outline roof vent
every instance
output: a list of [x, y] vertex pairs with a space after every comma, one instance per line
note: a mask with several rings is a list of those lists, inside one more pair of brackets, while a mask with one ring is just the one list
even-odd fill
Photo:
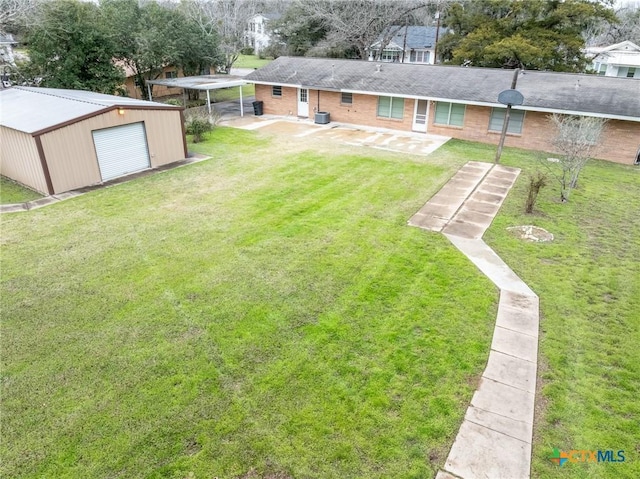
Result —
[[379, 64], [376, 64], [376, 72], [380, 72], [381, 70], [381, 66], [383, 65]]

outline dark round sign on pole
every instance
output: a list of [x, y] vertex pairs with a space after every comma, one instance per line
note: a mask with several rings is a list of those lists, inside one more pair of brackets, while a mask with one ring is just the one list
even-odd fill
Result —
[[524, 96], [518, 90], [512, 89], [508, 89], [510, 90], [505, 90], [500, 93], [498, 97], [498, 101], [503, 104], [508, 105], [522, 105], [524, 101]]

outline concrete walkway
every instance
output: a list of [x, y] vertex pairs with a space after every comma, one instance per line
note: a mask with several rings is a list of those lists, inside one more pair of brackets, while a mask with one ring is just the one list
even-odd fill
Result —
[[500, 258], [481, 238], [498, 211], [519, 173], [518, 169], [478, 162], [469, 162], [459, 170], [444, 187], [409, 220], [410, 225], [442, 233], [484, 273], [500, 290], [498, 313], [488, 362], [443, 469], [437, 473], [436, 479], [461, 479], [484, 478], [529, 479], [530, 473], [537, 361], [539, 310], [538, 297]]

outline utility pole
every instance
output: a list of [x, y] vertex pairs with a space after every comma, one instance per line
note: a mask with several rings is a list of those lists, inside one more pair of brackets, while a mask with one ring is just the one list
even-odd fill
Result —
[[[507, 132], [510, 116], [511, 108], [513, 104], [522, 104], [523, 99], [521, 94], [515, 90], [520, 69], [515, 69], [510, 90], [503, 91], [499, 96], [498, 100], [502, 103], [506, 103], [507, 105], [502, 131], [495, 159], [495, 164], [499, 163]], [[517, 93], [518, 97], [513, 93]]]
[[440, 17], [440, 13], [438, 10], [435, 15], [436, 21], [437, 19], [436, 32], [434, 46], [434, 65], [437, 64], [438, 60], [437, 55], [437, 46], [439, 37]]

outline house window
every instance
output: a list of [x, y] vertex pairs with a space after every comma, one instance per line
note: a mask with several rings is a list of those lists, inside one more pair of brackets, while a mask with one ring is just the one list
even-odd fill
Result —
[[[521, 134], [524, 120], [524, 111], [520, 110], [511, 110], [510, 115], [507, 133], [517, 134]], [[489, 126], [489, 130], [501, 132], [504, 124], [506, 109], [500, 108], [492, 108]]]
[[434, 123], [437, 124], [463, 127], [465, 109], [465, 105], [446, 102], [436, 102], [436, 106]]
[[637, 70], [635, 67], [629, 67], [627, 73], [626, 77], [629, 78], [634, 78]]
[[341, 95], [341, 104], [350, 105], [353, 103], [352, 93], [347, 93], [343, 92]]
[[606, 74], [607, 66], [606, 64], [601, 64], [598, 71], [598, 75], [603, 76]]
[[399, 61], [399, 51], [395, 50], [383, 50], [381, 56], [381, 61], [386, 62], [395, 62]]
[[617, 77], [627, 77], [629, 68], [627, 67], [618, 67], [617, 73]]
[[274, 85], [273, 87], [272, 85], [272, 96], [277, 97], [281, 97], [282, 95], [282, 86], [277, 85], [279, 86]]
[[177, 72], [175, 71], [169, 71], [165, 72], [165, 78], [168, 79], [172, 79], [177, 78]]
[[404, 98], [400, 98], [380, 96], [378, 100], [378, 104], [377, 115], [378, 117], [398, 119], [402, 119], [404, 110]]
[[428, 51], [418, 51], [412, 50], [410, 54], [410, 62], [413, 63], [429, 63], [430, 57], [430, 52]]

